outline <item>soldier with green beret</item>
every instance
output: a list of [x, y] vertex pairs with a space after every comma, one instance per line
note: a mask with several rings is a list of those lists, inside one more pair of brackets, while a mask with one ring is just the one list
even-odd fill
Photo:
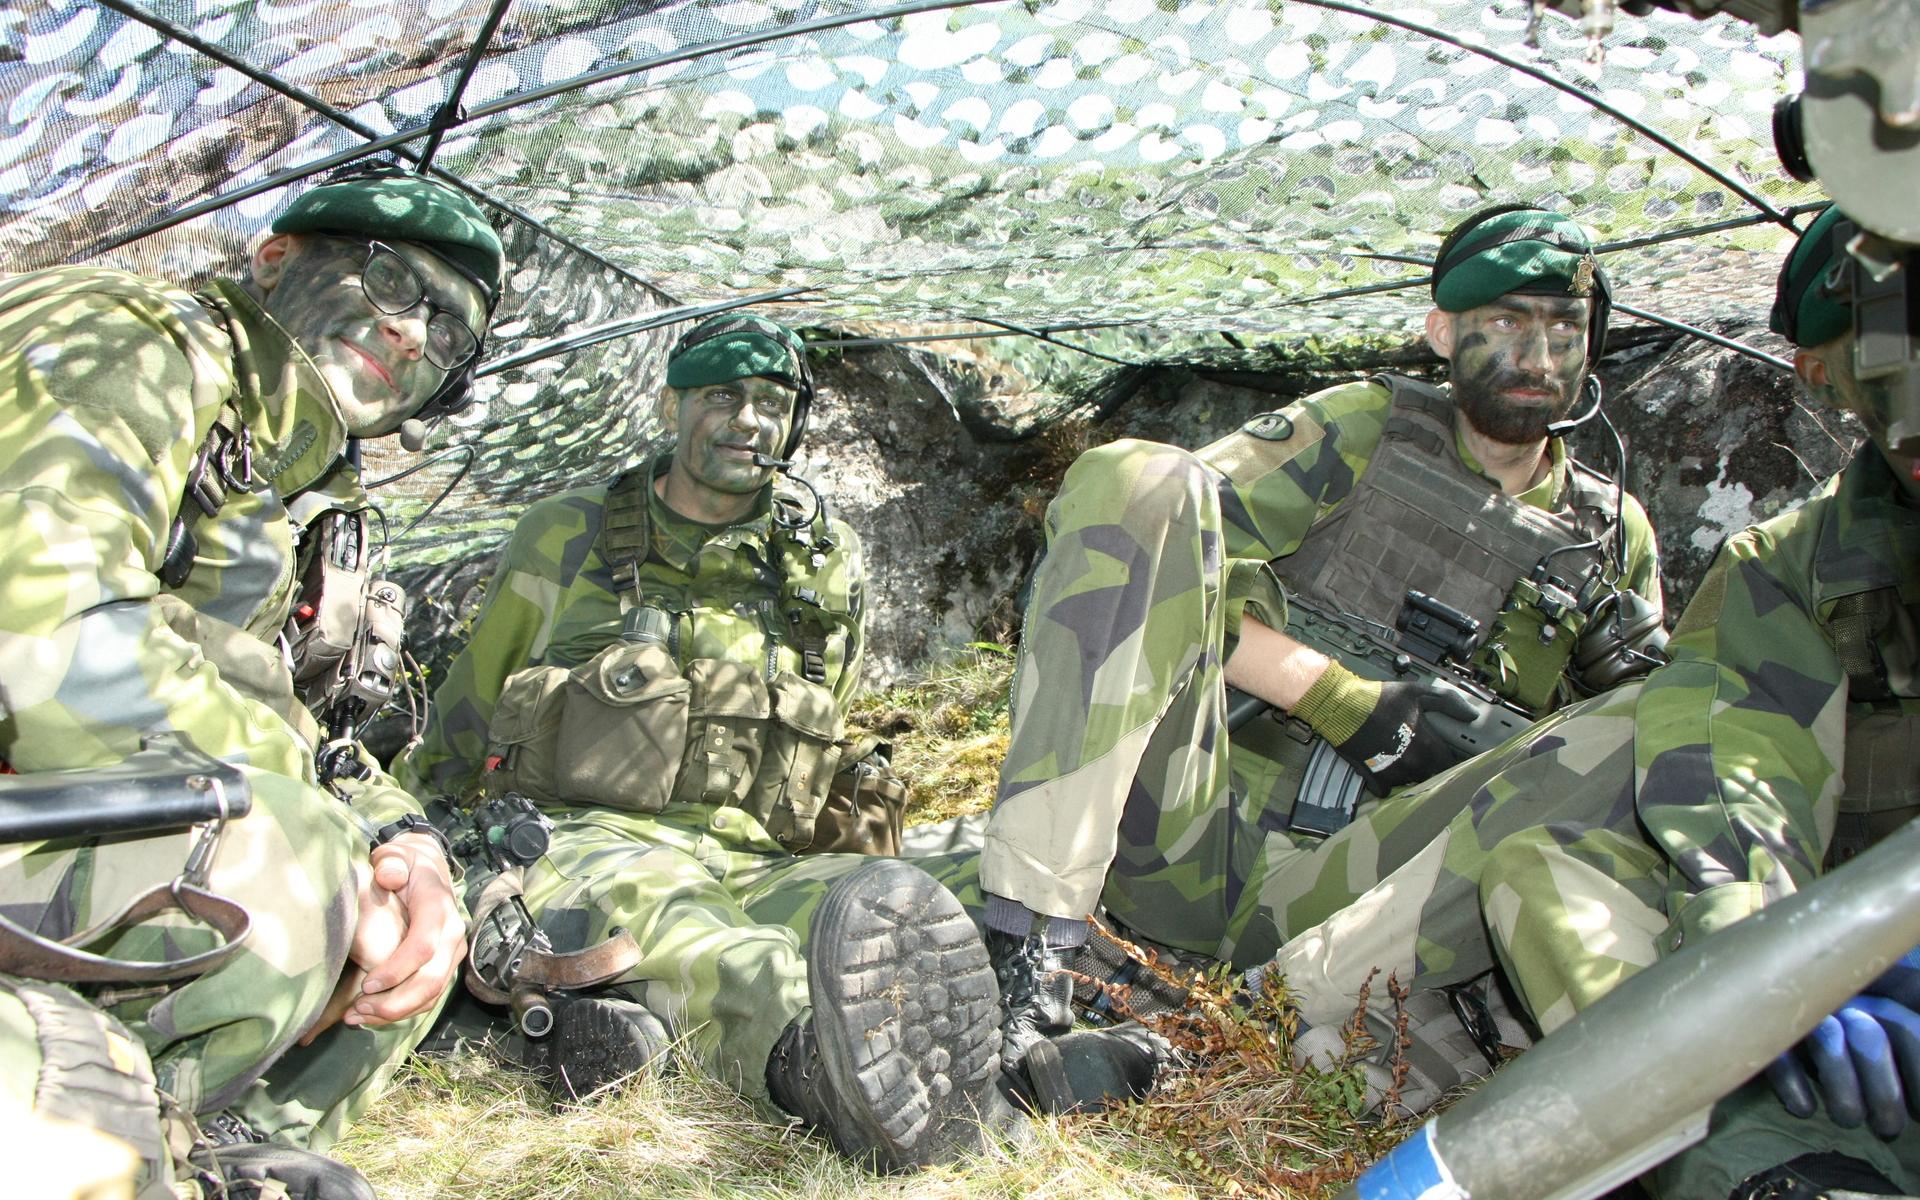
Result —
[[[1780, 274], [1771, 327], [1796, 345], [1795, 372], [1811, 397], [1860, 417], [1872, 440], [1804, 505], [1729, 538], [1673, 632], [1670, 663], [1640, 682], [1564, 710], [1509, 744], [1388, 801], [1368, 828], [1334, 840], [1373, 860], [1375, 844], [1401, 848], [1376, 860], [1378, 885], [1345, 910], [1290, 940], [1272, 961], [1307, 1022], [1334, 1026], [1347, 1019], [1366, 974], [1394, 972], [1419, 995], [1441, 995], [1497, 970], [1536, 1030], [1551, 1032], [1642, 968], [1795, 892], [1920, 813], [1915, 746], [1920, 746], [1920, 644], [1913, 605], [1920, 592], [1920, 486], [1914, 455], [1889, 443], [1895, 398], [1887, 382], [1855, 371], [1853, 319], [1838, 263], [1847, 218], [1830, 206], [1801, 233]], [[1833, 1187], [1872, 1195], [1913, 1195], [1920, 1186], [1920, 1137], [1910, 1122], [1920, 1068], [1920, 976], [1911, 955], [1775, 1067], [1779, 1091], [1758, 1079], [1716, 1106], [1707, 1140], [1642, 1180], [1658, 1197], [1814, 1197]], [[1390, 1029], [1395, 1014], [1377, 1004], [1369, 1023]]]
[[[406, 419], [460, 405], [502, 280], [502, 243], [473, 202], [425, 178], [389, 171], [338, 179], [299, 194], [252, 252], [245, 278], [216, 280], [199, 293], [121, 271], [65, 266], [0, 282], [0, 744], [7, 767], [23, 776], [121, 763], [152, 735], [174, 732], [245, 774], [253, 810], [220, 829], [203, 886], [245, 906], [252, 933], [213, 970], [161, 987], [86, 987], [151, 1055], [158, 1088], [231, 1144], [216, 1152], [228, 1173], [293, 1170], [291, 1146], [323, 1150], [380, 1089], [438, 1009], [463, 955], [465, 924], [439, 841], [418, 829], [418, 803], [368, 762], [326, 785], [315, 763], [324, 735], [297, 695], [280, 643], [300, 586], [293, 506], [314, 490], [354, 491], [339, 469], [350, 439], [390, 435]], [[202, 830], [0, 847], [0, 909], [16, 927], [55, 941], [88, 930], [119, 959], [174, 961], [215, 948], [211, 928], [164, 913], [121, 924], [115, 915], [129, 899], [180, 876]], [[357, 1175], [319, 1159], [352, 1180], [314, 1183], [320, 1194], [360, 1195]], [[142, 1187], [165, 1187], [168, 1166], [148, 1161]], [[33, 1025], [3, 1022], [9, 1036]]]
[[525, 795], [553, 822], [549, 853], [525, 872], [524, 902], [558, 948], [590, 947], [622, 928], [635, 936], [641, 958], [606, 990], [556, 1002], [554, 1028], [527, 1051], [557, 1089], [582, 1096], [647, 1063], [668, 1029], [704, 1064], [776, 1119], [796, 1119], [822, 1132], [847, 1155], [894, 1170], [951, 1158], [980, 1143], [982, 1119], [997, 1112], [998, 1021], [992, 975], [977, 931], [946, 883], [965, 894], [976, 870], [970, 853], [906, 862], [851, 853], [818, 853], [828, 789], [847, 753], [842, 715], [857, 686], [865, 630], [861, 541], [813, 495], [775, 474], [800, 446], [814, 392], [803, 344], [790, 329], [753, 315], [722, 315], [694, 327], [669, 351], [663, 402], [678, 434], [672, 446], [612, 481], [539, 500], [517, 522], [468, 639], [437, 691], [427, 735], [400, 768], [418, 795]]
[[[1378, 796], [1447, 768], [1462, 752], [1437, 734], [1434, 717], [1467, 717], [1463, 693], [1417, 677], [1380, 679], [1289, 636], [1289, 598], [1391, 637], [1420, 592], [1466, 615], [1478, 630], [1460, 667], [1517, 710], [1542, 715], [1578, 694], [1574, 650], [1604, 625], [1594, 614], [1627, 596], [1658, 631], [1660, 588], [1652, 530], [1639, 504], [1571, 456], [1551, 427], [1574, 411], [1603, 340], [1611, 290], [1585, 234], [1569, 218], [1531, 207], [1499, 207], [1468, 218], [1439, 246], [1425, 335], [1449, 368], [1445, 387], [1390, 375], [1332, 388], [1257, 419], [1196, 453], [1133, 440], [1096, 448], [1074, 464], [1047, 516], [1048, 549], [1035, 578], [1014, 685], [1012, 735], [981, 857], [991, 952], [1009, 1012], [1003, 1054], [1009, 1066], [1069, 1019], [1064, 957], [1087, 937], [1086, 915], [1098, 909], [1134, 937], [1245, 967], [1266, 960], [1290, 931], [1309, 925], [1362, 890], [1376, 845], [1334, 853], [1322, 804], [1302, 787], [1316, 753], [1335, 755]], [[1229, 732], [1227, 684], [1271, 704], [1269, 713]]]

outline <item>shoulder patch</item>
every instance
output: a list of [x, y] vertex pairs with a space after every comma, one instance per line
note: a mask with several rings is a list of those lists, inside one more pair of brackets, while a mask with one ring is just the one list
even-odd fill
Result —
[[1237, 483], [1246, 484], [1279, 469], [1323, 440], [1325, 429], [1306, 409], [1297, 409], [1293, 415], [1277, 412], [1264, 414], [1251, 420], [1238, 431], [1203, 449], [1198, 457]]
[[1257, 438], [1272, 441], [1283, 441], [1290, 437], [1294, 429], [1293, 421], [1284, 412], [1271, 412], [1254, 418], [1243, 425], [1243, 431]]

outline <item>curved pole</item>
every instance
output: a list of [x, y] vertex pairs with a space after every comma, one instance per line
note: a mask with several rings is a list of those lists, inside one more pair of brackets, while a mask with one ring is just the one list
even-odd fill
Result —
[[[256, 67], [173, 22], [146, 11], [125, 0], [96, 0], [102, 7], [145, 26], [366, 139], [380, 140], [374, 130], [345, 112], [277, 76]], [[450, 172], [435, 167], [430, 172], [437, 179], [506, 214], [637, 286], [665, 295], [660, 288], [564, 234], [529, 213]], [[226, 195], [184, 211], [180, 221], [171, 219], [141, 227], [132, 234], [107, 243], [89, 253], [105, 253], [140, 238], [279, 185], [294, 182], [316, 172], [306, 171], [275, 177], [273, 183]], [[397, 157], [417, 162], [422, 156], [403, 144], [389, 145]], [[364, 148], [356, 153], [372, 154], [378, 151]]]
[[1791, 373], [1795, 370], [1791, 362], [1747, 345], [1734, 339], [1673, 319], [1615, 301], [1613, 307], [1614, 311], [1706, 341]]
[[1744, 199], [1776, 223], [1793, 228], [1788, 216], [1746, 186], [1656, 130], [1589, 92], [1537, 67], [1492, 48], [1473, 44], [1444, 31], [1381, 11], [1378, 5], [1353, 4], [1347, 0], [1297, 0], [1305, 4], [1358, 16], [1403, 29], [1487, 58], [1575, 97], [1597, 110], [1605, 113], [1640, 135], [1672, 153]]
[[529, 363], [663, 326], [726, 312], [755, 304], [777, 301], [815, 289], [795, 287], [760, 293], [712, 304], [665, 309], [643, 317], [618, 320], [547, 340], [485, 364], [476, 369], [475, 378], [484, 378]]
[[882, 21], [928, 11], [969, 7], [1004, 0], [918, 0], [911, 2], [847, 14], [819, 18], [752, 33], [745, 33], [595, 71], [481, 105], [463, 119], [473, 121], [560, 95], [663, 66], [812, 33], [872, 21]]

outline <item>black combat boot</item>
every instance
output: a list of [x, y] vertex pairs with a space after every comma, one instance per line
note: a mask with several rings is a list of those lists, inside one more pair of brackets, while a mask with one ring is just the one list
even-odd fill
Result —
[[1000, 1103], [997, 1090], [998, 1006], [991, 968], [974, 926], [950, 892], [918, 868], [901, 860], [877, 859], [834, 884], [813, 917], [808, 964], [811, 1010], [787, 1025], [769, 1058], [765, 1077], [774, 1104], [826, 1135], [847, 1156], [889, 1172], [951, 1160], [981, 1145], [983, 1121], [991, 1122]]
[[647, 1068], [667, 1047], [672, 1039], [664, 1023], [642, 1004], [611, 995], [562, 995], [553, 999], [554, 1027], [541, 1039], [515, 1034], [503, 1047], [508, 1058], [538, 1076], [556, 1100], [563, 1103], [586, 1099]]
[[1037, 1041], [1028, 1052], [1023, 1063], [1026, 1084], [1020, 1098], [1038, 1113], [1054, 1115], [1089, 1111], [1145, 1097], [1172, 1053], [1166, 1040], [1139, 1023], [1129, 1021], [1109, 1029], [1083, 1030]]
[[1823, 1200], [1836, 1195], [1867, 1197], [1903, 1197], [1908, 1194], [1866, 1162], [1837, 1152], [1806, 1154], [1748, 1178], [1733, 1190], [1729, 1200]]
[[375, 1193], [361, 1174], [350, 1166], [314, 1152], [268, 1142], [244, 1120], [231, 1112], [224, 1111], [199, 1119], [201, 1138], [187, 1158], [201, 1174], [201, 1189], [236, 1200], [251, 1200], [284, 1192], [289, 1200], [375, 1200]]
[[1041, 933], [1034, 933], [1022, 938], [989, 928], [984, 937], [1002, 1004], [1001, 1064], [1004, 1070], [1018, 1072], [1028, 1052], [1040, 1041], [1070, 1032], [1073, 1024], [1072, 1005], [1073, 981], [1064, 969], [1064, 953], [1047, 946]]

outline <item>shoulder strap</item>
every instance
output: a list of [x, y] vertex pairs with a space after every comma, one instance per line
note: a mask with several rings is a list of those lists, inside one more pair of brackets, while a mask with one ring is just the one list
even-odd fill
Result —
[[[837, 545], [831, 534], [826, 502], [815, 493], [813, 518], [803, 523], [795, 519], [804, 509], [798, 497], [776, 492], [773, 498], [775, 513], [772, 529], [774, 567], [780, 577], [780, 589], [790, 634], [801, 653], [803, 676], [811, 683], [824, 686], [827, 679], [826, 652], [833, 623], [827, 617], [816, 589], [796, 584], [792, 558], [799, 558], [809, 563], [809, 575], [815, 559], [832, 554]], [[783, 511], [792, 517], [782, 520]]]
[[1835, 603], [1824, 623], [1836, 655], [1849, 681], [1849, 700], [1870, 702], [1890, 699], [1892, 695], [1876, 644], [1880, 623], [1881, 605], [1886, 598], [1898, 596], [1894, 589], [1874, 589], [1842, 596]]
[[252, 463], [250, 432], [229, 400], [209, 430], [189, 465], [186, 484], [170, 529], [158, 574], [166, 588], [177, 589], [189, 577], [198, 549], [192, 528], [199, 520], [217, 515], [233, 490], [251, 491], [255, 482]]
[[648, 485], [650, 473], [643, 465], [624, 472], [608, 485], [597, 549], [613, 570], [613, 580], [623, 616], [637, 603], [639, 596], [638, 568], [651, 553], [652, 534], [649, 511]]
[[1452, 435], [1453, 403], [1447, 394], [1434, 386], [1392, 373], [1373, 376], [1371, 382], [1388, 388], [1392, 396], [1392, 408], [1383, 429], [1383, 435], [1408, 441], [1430, 456], [1441, 456], [1449, 446]]

